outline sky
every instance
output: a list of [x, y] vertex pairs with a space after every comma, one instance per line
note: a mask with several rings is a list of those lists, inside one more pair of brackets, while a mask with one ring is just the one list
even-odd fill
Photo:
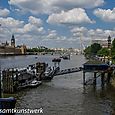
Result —
[[115, 37], [115, 1], [113, 0], [0, 0], [0, 42], [10, 41], [12, 34], [14, 34], [16, 40], [16, 44], [19, 45], [24, 44], [30, 47], [45, 46], [49, 48], [80, 48], [82, 43], [86, 46], [90, 44], [92, 39], [107, 39], [109, 35], [114, 39]]

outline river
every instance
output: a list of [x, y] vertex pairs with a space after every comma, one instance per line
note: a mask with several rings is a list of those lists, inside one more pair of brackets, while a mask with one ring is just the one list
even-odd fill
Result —
[[[91, 85], [89, 85], [85, 87], [83, 87], [82, 80], [82, 72], [77, 72], [79, 73], [74, 73], [70, 74], [57, 76], [53, 78], [54, 79], [50, 82], [45, 82], [40, 86], [36, 88], [30, 89], [24, 89], [24, 90], [17, 93], [18, 94], [16, 108], [24, 108], [28, 109], [43, 108], [43, 115], [115, 115], [115, 91], [113, 87], [111, 86], [106, 86], [103, 90], [100, 85], [99, 81], [96, 88], [95, 88]], [[27, 65], [35, 63], [39, 61], [45, 62], [51, 64], [49, 65], [54, 65], [51, 61], [53, 58], [58, 56], [44, 55], [42, 56], [19, 56], [11, 57], [1, 58], [1, 65], [2, 69], [7, 68], [18, 67], [26, 67]], [[62, 60], [61, 65], [60, 63], [61, 69], [72, 67], [77, 67], [82, 66], [82, 64], [87, 61], [86, 60], [83, 55], [73, 55], [70, 60]], [[87, 76], [91, 76], [91, 73], [90, 75]]]

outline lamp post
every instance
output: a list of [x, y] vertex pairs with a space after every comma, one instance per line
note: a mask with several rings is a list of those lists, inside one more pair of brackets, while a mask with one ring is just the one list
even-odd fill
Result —
[[110, 65], [111, 63], [111, 36], [109, 34], [108, 41], [108, 48], [109, 52], [108, 61]]

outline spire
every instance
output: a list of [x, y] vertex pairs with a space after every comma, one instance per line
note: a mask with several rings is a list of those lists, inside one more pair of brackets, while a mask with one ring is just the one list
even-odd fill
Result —
[[12, 39], [16, 39], [14, 37], [14, 34], [12, 34]]
[[111, 40], [111, 36], [109, 34], [108, 40]]
[[13, 47], [15, 47], [15, 41], [14, 34], [12, 34], [11, 45]]

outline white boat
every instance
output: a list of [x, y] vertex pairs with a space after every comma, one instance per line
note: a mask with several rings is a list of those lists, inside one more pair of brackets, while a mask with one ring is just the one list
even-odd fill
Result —
[[47, 67], [45, 73], [44, 71], [45, 77], [48, 77], [52, 71], [53, 71], [51, 67]]
[[37, 80], [33, 80], [29, 85], [29, 87], [36, 87], [42, 84], [42, 82]]

